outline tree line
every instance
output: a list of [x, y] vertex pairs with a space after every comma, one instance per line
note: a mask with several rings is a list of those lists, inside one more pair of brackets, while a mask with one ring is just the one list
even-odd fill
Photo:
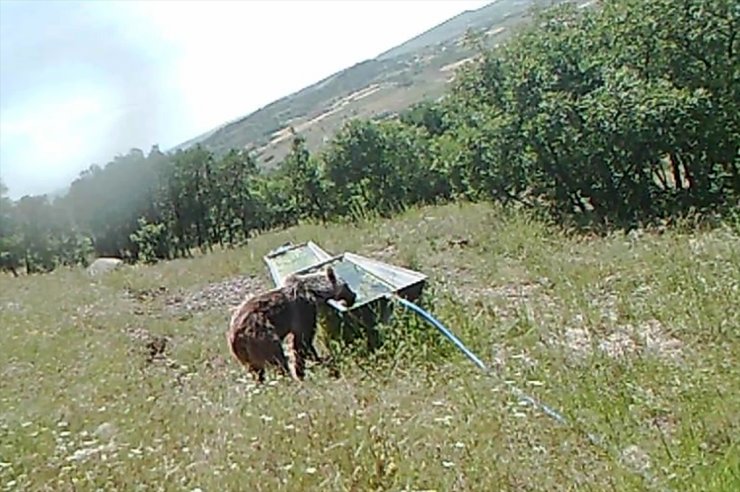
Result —
[[0, 267], [15, 273], [48, 271], [59, 265], [83, 263], [93, 254], [147, 262], [191, 255], [193, 251], [243, 244], [255, 233], [308, 220], [352, 220], [372, 212], [387, 217], [410, 206], [464, 199], [514, 203], [541, 209], [557, 220], [585, 220], [608, 227], [624, 227], [691, 213], [737, 213], [740, 196], [740, 40], [740, 11], [732, 0], [610, 0], [591, 10], [561, 4], [537, 15], [534, 22], [500, 46], [488, 49], [479, 38], [477, 61], [461, 69], [445, 96], [440, 101], [420, 103], [394, 119], [379, 121], [356, 119], [345, 124], [320, 152], [311, 154], [300, 134], [294, 137], [291, 152], [274, 171], [261, 170], [252, 155], [239, 149], [218, 157], [201, 146], [164, 154], [155, 145], [147, 155], [137, 148], [101, 167], [94, 165], [79, 175], [66, 195], [51, 200], [44, 196], [26, 196], [13, 203], [0, 185]]

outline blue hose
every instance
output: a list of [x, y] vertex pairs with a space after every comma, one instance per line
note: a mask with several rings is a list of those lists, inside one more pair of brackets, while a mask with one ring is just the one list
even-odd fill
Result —
[[[449, 339], [474, 363], [487, 375], [491, 375], [489, 368], [471, 351], [447, 328], [429, 313], [414, 303], [403, 298], [396, 294], [390, 293], [387, 297], [397, 302], [407, 308], [415, 312], [441, 332], [445, 336]], [[510, 383], [505, 381], [506, 383], [521, 401], [525, 401], [536, 407], [538, 407], [548, 415], [563, 425], [568, 425], [564, 416], [550, 407], [537, 401]], [[613, 454], [603, 442], [602, 440], [592, 433], [585, 433], [591, 443]], [[649, 483], [655, 484], [656, 480], [651, 474], [646, 471], [638, 470], [633, 470]], [[663, 487], [662, 490], [668, 490]]]
[[[446, 327], [428, 312], [423, 309], [414, 303], [396, 295], [390, 295], [392, 299], [420, 315], [424, 319], [434, 326], [456, 345], [462, 352], [486, 374], [490, 376], [490, 369], [471, 351]], [[566, 419], [558, 412], [546, 405], [538, 402], [517, 388], [512, 386], [512, 389], [520, 399], [540, 408], [547, 414], [562, 424], [566, 424]]]
[[472, 361], [484, 372], [488, 372], [488, 369], [484, 363], [472, 352], [447, 328], [429, 313], [414, 303], [407, 300], [399, 296], [392, 296], [393, 299], [408, 308], [414, 311], [444, 334], [448, 338]]

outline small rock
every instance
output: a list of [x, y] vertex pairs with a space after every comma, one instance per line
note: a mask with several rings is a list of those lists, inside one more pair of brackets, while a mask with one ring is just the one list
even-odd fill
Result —
[[628, 465], [642, 472], [648, 470], [651, 466], [650, 459], [647, 453], [636, 445], [631, 445], [622, 450], [622, 460]]
[[456, 239], [452, 239], [448, 240], [448, 245], [452, 247], [464, 247], [469, 245], [471, 241], [467, 238], [454, 238]]
[[116, 429], [114, 425], [108, 422], [99, 425], [94, 432], [95, 435], [100, 438], [109, 440], [115, 435]]

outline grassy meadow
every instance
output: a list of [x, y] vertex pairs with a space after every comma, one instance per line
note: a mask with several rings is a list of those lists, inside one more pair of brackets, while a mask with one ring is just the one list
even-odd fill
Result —
[[[306, 225], [257, 237], [245, 247], [147, 266], [131, 266], [94, 278], [80, 268], [15, 278], [0, 275], [0, 490], [181, 490], [222, 491], [337, 490], [439, 491], [498, 490], [740, 490], [740, 336], [740, 237], [737, 228], [692, 229], [592, 236], [570, 233], [521, 213], [504, 212], [492, 206], [464, 204], [415, 209], [393, 219], [369, 219], [357, 225]], [[258, 389], [246, 372], [229, 357], [225, 337], [230, 305], [253, 290], [272, 287], [261, 255], [284, 242], [312, 239], [332, 253], [351, 251], [420, 270], [431, 276], [422, 302], [493, 370], [487, 377], [429, 325], [403, 312], [383, 329], [388, 342], [375, 354], [318, 342], [322, 354], [330, 350], [339, 362], [339, 377], [326, 367], [310, 367], [306, 381], [299, 385], [268, 371], [268, 383]], [[512, 396], [506, 381], [565, 414], [574, 427], [563, 426]], [[607, 448], [595, 447], [583, 436], [587, 431], [603, 438]]]

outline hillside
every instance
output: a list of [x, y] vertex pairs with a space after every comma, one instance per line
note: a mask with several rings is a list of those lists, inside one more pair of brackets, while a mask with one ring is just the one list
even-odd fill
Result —
[[413, 54], [415, 52], [436, 45], [443, 45], [451, 40], [457, 39], [464, 35], [467, 30], [482, 32], [502, 27], [504, 22], [510, 19], [519, 20], [527, 18], [528, 10], [533, 7], [539, 7], [559, 2], [548, 2], [528, 0], [496, 0], [485, 6], [476, 10], [466, 11], [424, 32], [400, 45], [381, 54], [376, 58], [380, 60], [391, 59], [395, 57]]
[[[295, 93], [273, 102], [245, 117], [225, 124], [176, 147], [187, 148], [198, 143], [220, 155], [231, 148], [249, 148], [254, 150], [260, 164], [270, 166], [280, 162], [289, 150], [291, 129], [306, 138], [310, 151], [318, 149], [343, 123], [352, 118], [382, 118], [396, 113], [422, 100], [436, 99], [442, 95], [448, 83], [453, 79], [455, 70], [474, 54], [463, 42], [466, 32], [488, 33], [484, 40], [490, 45], [506, 39], [516, 27], [530, 19], [533, 8], [548, 6], [566, 0], [499, 0], [479, 9], [465, 12], [383, 53], [374, 59], [364, 61], [328, 77]], [[578, 4], [591, 3], [584, 0], [577, 0]]]
[[[0, 344], [3, 360], [0, 388], [0, 482], [5, 490], [201, 490], [205, 491], [372, 490], [553, 490], [737, 490], [740, 376], [738, 372], [740, 305], [740, 238], [728, 228], [703, 233], [619, 234], [604, 238], [574, 237], [522, 214], [503, 213], [492, 205], [454, 205], [417, 209], [393, 219], [326, 227], [308, 225], [258, 237], [247, 246], [149, 266], [131, 266], [91, 280], [80, 268], [18, 278], [0, 275]], [[302, 385], [268, 372], [268, 384], [260, 389], [229, 355], [224, 335], [231, 307], [243, 296], [271, 286], [261, 255], [283, 242], [312, 239], [331, 252], [352, 251], [418, 269], [431, 277], [422, 302], [495, 372], [487, 378], [432, 327], [403, 314], [383, 329], [388, 343], [370, 358], [346, 349], [334, 352], [340, 375], [314, 365]], [[575, 428], [563, 426], [510, 395], [506, 380], [579, 423]], [[612, 455], [589, 443], [580, 432], [592, 432], [603, 438]], [[329, 355], [321, 327], [318, 351]]]
[[[610, 1], [603, 9], [565, 9], [511, 40], [495, 60], [484, 60], [454, 92], [442, 122], [435, 106], [405, 121], [354, 121], [337, 135], [328, 151], [312, 156], [298, 140], [281, 173], [260, 173], [248, 155], [194, 149], [174, 155], [134, 150], [84, 174], [59, 201], [30, 196], [15, 203], [0, 196], [0, 386], [0, 490], [366, 491], [611, 490], [740, 491], [740, 208], [737, 74], [740, 67], [736, 12], [730, 2]], [[266, 385], [258, 385], [230, 354], [226, 333], [235, 304], [273, 285], [262, 257], [279, 245], [314, 240], [331, 254], [352, 252], [424, 273], [429, 278], [419, 303], [451, 330], [483, 362], [474, 364], [434, 327], [394, 303], [391, 321], [378, 325], [381, 344], [371, 351], [363, 339], [347, 344], [320, 323], [316, 344], [324, 363], [309, 363], [306, 380], [297, 383], [269, 369]], [[353, 86], [346, 71], [326, 80], [322, 90], [342, 82], [359, 106], [384, 90], [382, 85]], [[91, 276], [84, 267], [101, 255], [125, 259], [116, 270]], [[399, 57], [361, 63], [351, 70], [370, 76], [380, 63], [391, 71]], [[337, 275], [357, 287], [356, 272], [338, 266]], [[347, 110], [350, 102], [306, 129], [315, 128]], [[433, 45], [413, 53], [452, 52]], [[491, 28], [494, 40], [511, 31]], [[445, 60], [445, 74], [461, 62]]]

